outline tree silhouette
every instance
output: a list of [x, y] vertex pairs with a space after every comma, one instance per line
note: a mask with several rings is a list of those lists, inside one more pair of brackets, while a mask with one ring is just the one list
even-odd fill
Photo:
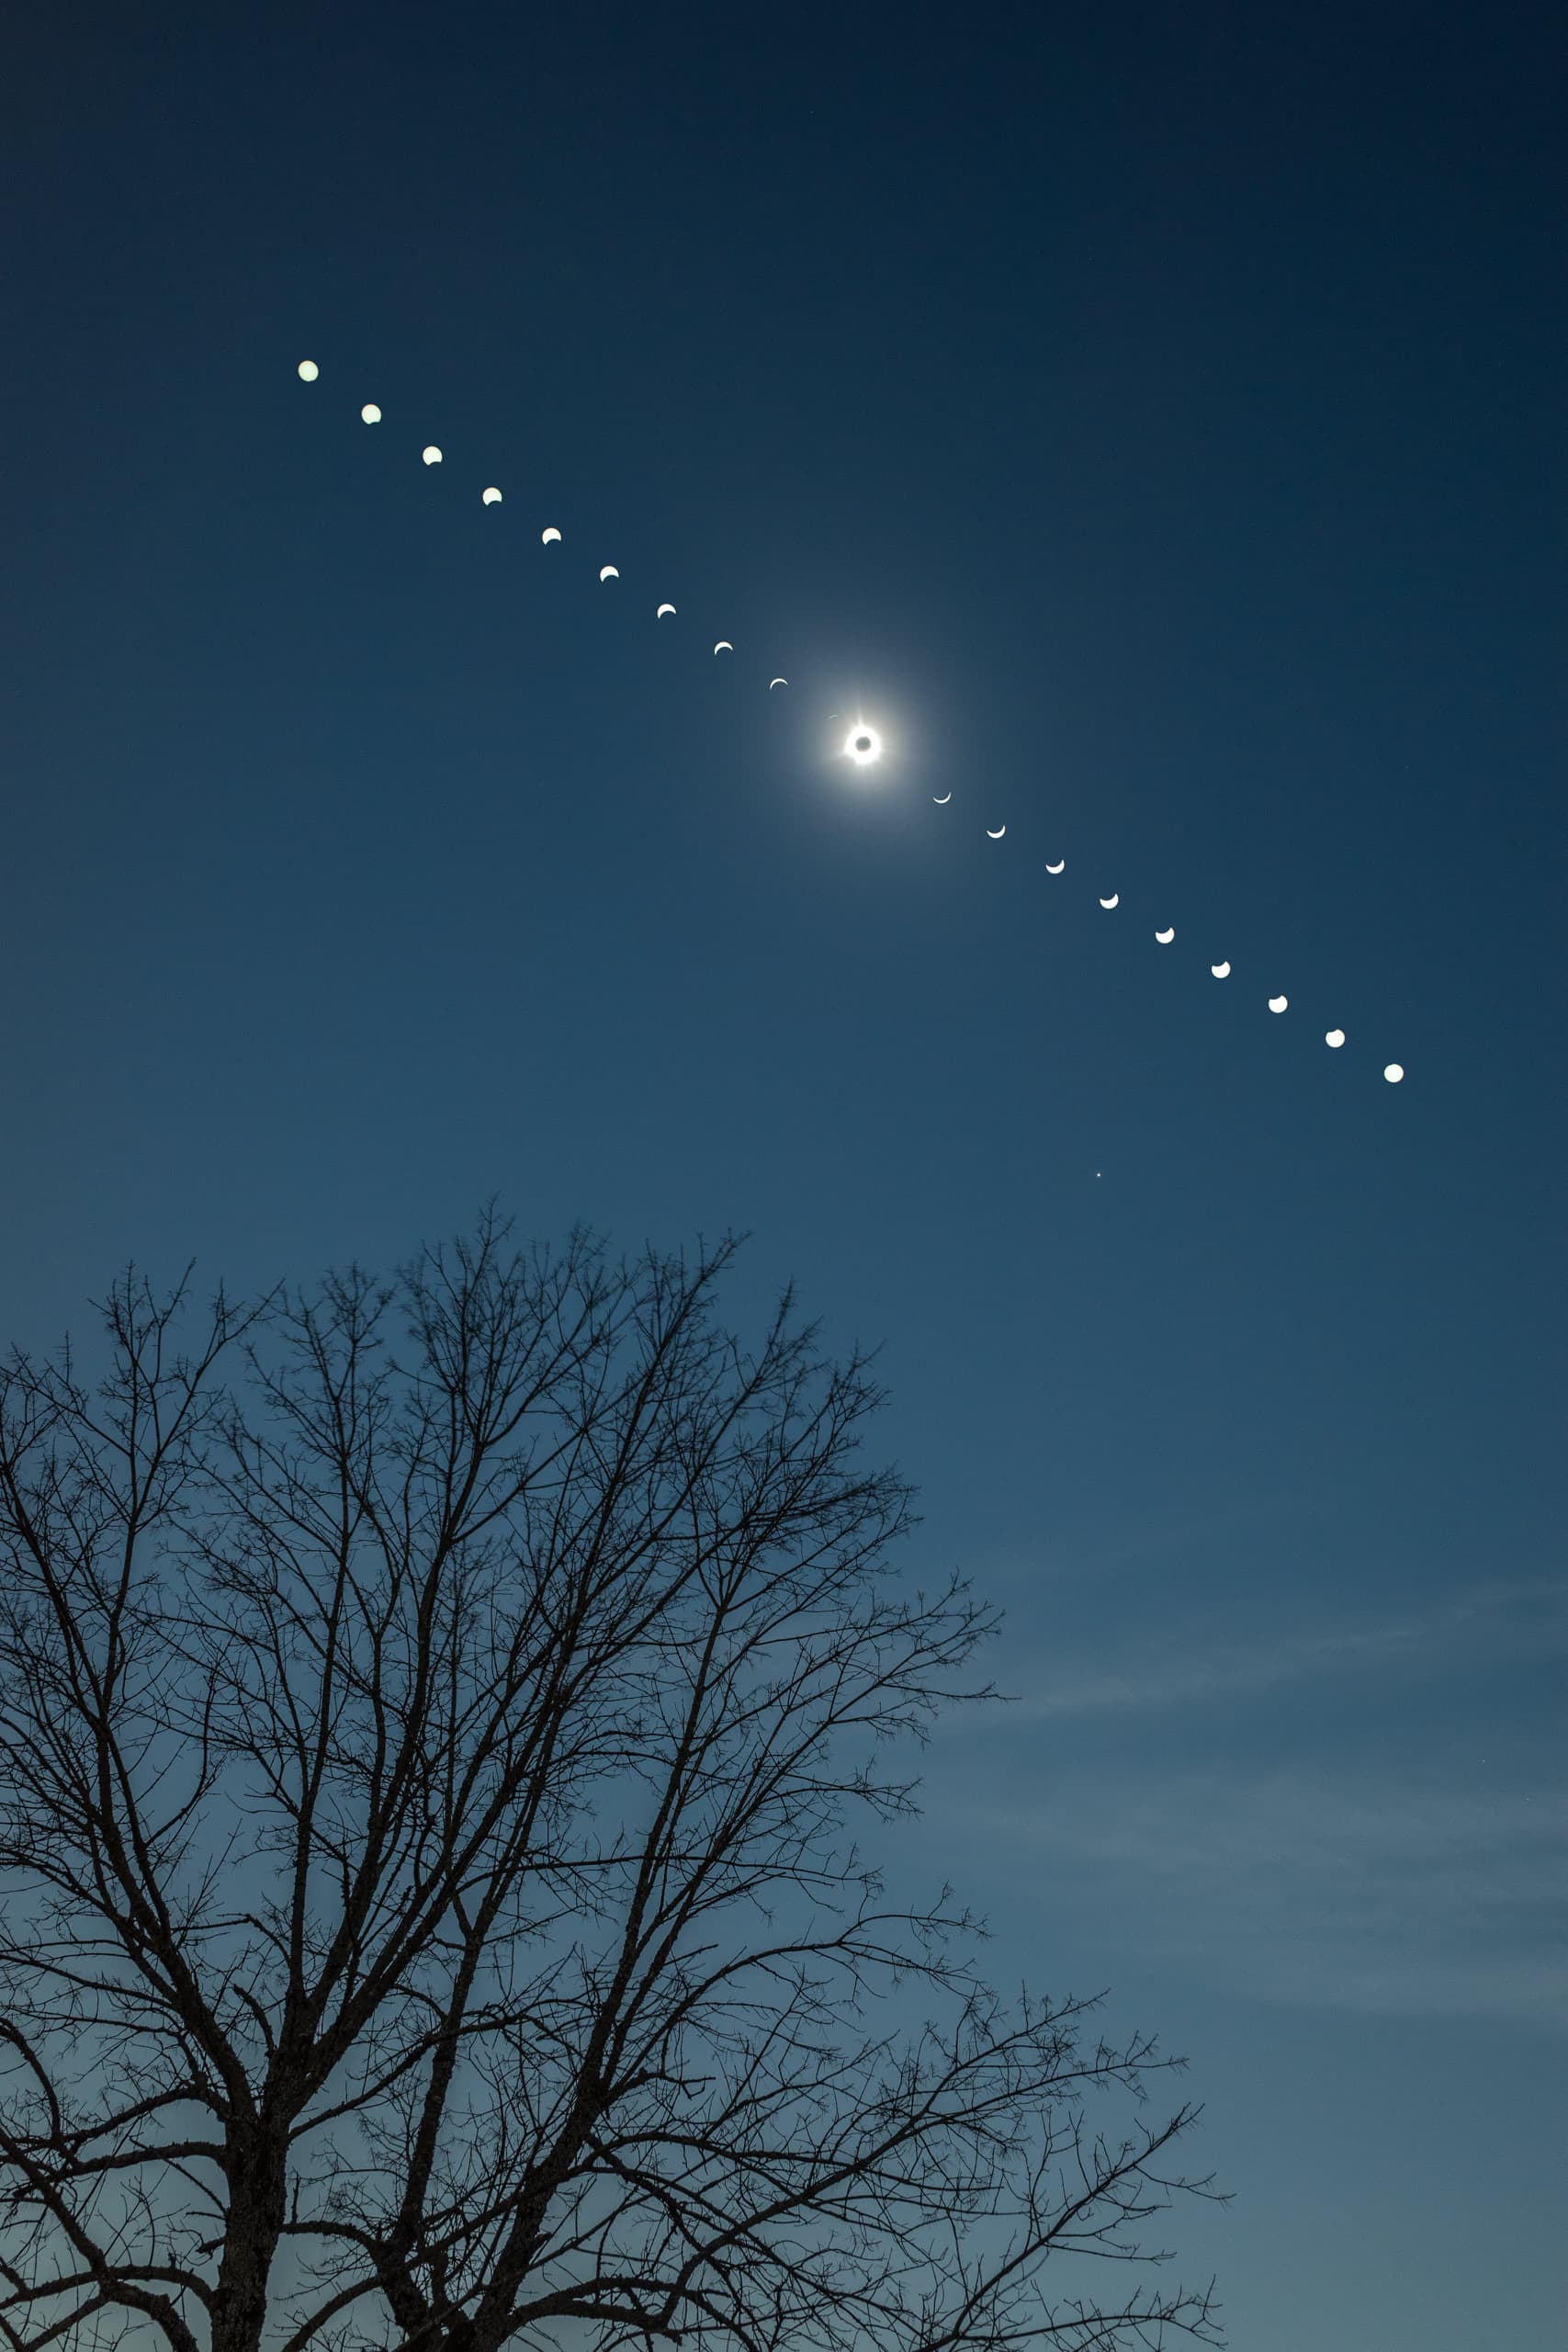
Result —
[[[828, 1364], [786, 1296], [751, 1352], [716, 1325], [714, 1295], [736, 1246], [614, 1264], [592, 1237], [520, 1253], [494, 1214], [455, 1248], [426, 1250], [385, 1287], [356, 1269], [239, 1309], [220, 1294], [183, 1348], [186, 1299], [128, 1275], [107, 1300], [107, 1375], [16, 1353], [0, 1378], [0, 2341], [10, 2346], [491, 2352], [513, 2344], [728, 2346], [754, 2352], [909, 2352], [1216, 2341], [1212, 2294], [1140, 2285], [1110, 2309], [1069, 2295], [1087, 2255], [1147, 2264], [1133, 2227], [1193, 2182], [1158, 2168], [1196, 2109], [1111, 2142], [1088, 2126], [1091, 2094], [1143, 2090], [1155, 2043], [1084, 2043], [1085, 2000], [1000, 2006], [968, 1950], [983, 1930], [942, 1893], [929, 1912], [891, 1911], [848, 1830], [917, 1811], [892, 1751], [971, 1688], [964, 1669], [994, 1623], [955, 1576], [935, 1598], [898, 1589], [886, 1555], [909, 1524], [909, 1489], [859, 1459], [863, 1425], [880, 1401], [863, 1359]], [[888, 1996], [927, 2015], [894, 2031]]]

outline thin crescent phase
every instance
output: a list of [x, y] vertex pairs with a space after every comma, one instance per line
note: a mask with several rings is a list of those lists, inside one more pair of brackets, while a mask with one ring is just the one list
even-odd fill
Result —
[[299, 379], [307, 383], [311, 383], [317, 380], [320, 371], [316, 362], [307, 359], [299, 363], [297, 372]]
[[1001, 828], [997, 830], [986, 829], [987, 838], [993, 840], [1000, 840], [1005, 836], [1006, 825]]
[[1161, 930], [1156, 930], [1155, 936], [1157, 943], [1163, 944], [1172, 944], [1175, 934], [1173, 926]]
[[545, 527], [541, 533], [541, 544], [559, 543], [562, 536], [558, 527], [551, 526]]
[[1210, 966], [1212, 974], [1216, 979], [1223, 979], [1230, 976], [1232, 967], [1229, 960]]
[[786, 678], [780, 676], [771, 680], [769, 684], [769, 692], [779, 686], [787, 685], [788, 682]]
[[713, 649], [715, 655], [726, 650], [734, 651], [733, 644], [728, 640], [718, 640]]
[[363, 405], [360, 413], [362, 421], [367, 424], [373, 424], [382, 421], [382, 411], [375, 402], [368, 402]]
[[502, 503], [502, 495], [498, 487], [489, 486], [481, 492], [481, 502], [486, 507]]
[[601, 568], [599, 577], [601, 583], [612, 579], [619, 579], [618, 568], [612, 564], [606, 564]]
[[1046, 872], [1054, 876], [1061, 874], [1065, 869], [1065, 858], [1053, 865], [1048, 863], [1045, 868]]
[[443, 454], [438, 446], [427, 445], [422, 452], [423, 462], [428, 467], [443, 462]]
[[951, 800], [953, 796], [951, 790], [948, 794], [941, 797], [933, 796], [933, 805], [947, 805]]
[[672, 604], [666, 602], [660, 605], [657, 609], [656, 618], [663, 617], [667, 615], [673, 616], [676, 613], [676, 608]]
[[1108, 911], [1113, 910], [1119, 905], [1119, 893], [1114, 893], [1107, 898], [1103, 897], [1099, 899], [1100, 906]]

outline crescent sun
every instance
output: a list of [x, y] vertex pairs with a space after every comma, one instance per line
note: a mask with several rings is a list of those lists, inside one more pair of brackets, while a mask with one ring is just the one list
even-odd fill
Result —
[[551, 526], [545, 527], [541, 534], [541, 544], [559, 543], [562, 536], [558, 527]]
[[1161, 930], [1156, 929], [1155, 935], [1157, 943], [1163, 944], [1170, 944], [1174, 939], [1175, 934], [1173, 926]]
[[780, 676], [771, 680], [769, 684], [769, 692], [779, 686], [787, 685], [788, 682], [786, 678]]
[[713, 649], [715, 655], [726, 650], [733, 651], [734, 648], [730, 640], [718, 640]]
[[619, 579], [618, 568], [612, 564], [606, 564], [600, 569], [599, 579], [602, 583], [611, 579]]
[[1065, 869], [1065, 858], [1054, 864], [1047, 863], [1045, 869], [1047, 873], [1054, 876], [1060, 875]]
[[1109, 898], [1103, 897], [1100, 898], [1099, 902], [1101, 908], [1107, 910], [1114, 910], [1119, 905], [1119, 893], [1112, 893]]
[[947, 795], [939, 797], [932, 796], [934, 805], [947, 805], [951, 800], [953, 796], [951, 789]]
[[997, 830], [986, 829], [987, 838], [993, 840], [1000, 840], [1005, 836], [1006, 825]]
[[660, 618], [668, 615], [673, 616], [676, 613], [676, 608], [672, 604], [666, 602], [660, 605], [657, 609], [656, 618]]

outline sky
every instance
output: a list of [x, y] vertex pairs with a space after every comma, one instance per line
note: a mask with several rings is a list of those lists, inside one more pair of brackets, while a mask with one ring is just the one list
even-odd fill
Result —
[[[1217, 2272], [1231, 2343], [1250, 2352], [1456, 2352], [1553, 2339], [1565, 2075], [1562, 1258], [1562, 33], [1547, 10], [1358, 6], [755, 9], [260, 5], [127, 10], [17, 11], [0, 53], [0, 171], [9, 227], [0, 510], [5, 785], [0, 1335], [37, 1347], [77, 1329], [120, 1265], [248, 1287], [451, 1234], [493, 1193], [542, 1239], [585, 1220], [628, 1248], [749, 1231], [728, 1309], [747, 1328], [789, 1276], [835, 1346], [881, 1342], [886, 1449], [921, 1489], [911, 1576], [963, 1566], [1007, 1613], [1002, 1713], [945, 1725], [928, 1754], [921, 1849], [989, 1918], [998, 1982], [1108, 1992], [1107, 2026], [1157, 2030], [1206, 2113], [1190, 2151], [1236, 2199], [1168, 2218], [1181, 2277]], [[860, 776], [829, 755], [849, 711], [885, 729], [888, 756]]]

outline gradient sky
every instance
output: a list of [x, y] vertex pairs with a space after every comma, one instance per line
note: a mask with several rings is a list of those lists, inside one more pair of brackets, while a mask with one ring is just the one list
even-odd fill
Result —
[[[76, 7], [16, 12], [0, 59], [6, 219], [3, 1337], [48, 1342], [126, 1261], [247, 1284], [449, 1233], [493, 1190], [542, 1238], [585, 1218], [626, 1245], [750, 1229], [737, 1320], [792, 1273], [834, 1341], [885, 1340], [886, 1447], [923, 1489], [911, 1572], [963, 1561], [1008, 1611], [1007, 1718], [952, 1726], [931, 1750], [923, 1849], [991, 1919], [1000, 1983], [1111, 1992], [1108, 2027], [1157, 2029], [1208, 2111], [1191, 2153], [1238, 2196], [1170, 2219], [1183, 2276], [1218, 2270], [1232, 2343], [1248, 2352], [1458, 2352], [1554, 2340], [1565, 2041], [1561, 1408], [1562, 397], [1561, 30], [1547, 9], [1360, 6], [941, 8]], [[825, 758], [827, 712], [859, 707], [897, 743], [873, 789]]]

